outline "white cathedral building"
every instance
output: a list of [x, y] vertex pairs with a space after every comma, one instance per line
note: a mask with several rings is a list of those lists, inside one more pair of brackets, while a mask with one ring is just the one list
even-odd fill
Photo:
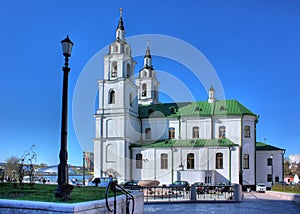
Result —
[[[108, 54], [104, 56], [104, 80], [98, 80], [99, 94], [98, 108], [95, 115], [96, 129], [96, 135], [94, 139], [94, 177], [114, 175], [120, 182], [132, 180], [158, 180], [162, 184], [169, 184], [176, 180], [186, 180], [190, 182], [204, 182], [212, 186], [222, 182], [229, 184], [238, 183], [251, 186], [262, 182], [269, 186], [273, 182], [283, 180], [283, 168], [282, 168], [284, 149], [256, 142], [256, 125], [258, 121], [258, 116], [236, 100], [216, 100], [214, 88], [210, 88], [207, 101], [174, 103], [160, 103], [159, 98], [159, 83], [153, 66], [149, 45], [146, 49], [143, 68], [139, 70], [138, 78], [134, 79], [134, 68], [136, 64], [131, 55], [131, 48], [125, 38], [125, 31], [121, 14], [116, 31], [116, 37], [109, 47]], [[272, 169], [270, 165], [270, 157], [272, 157]]]

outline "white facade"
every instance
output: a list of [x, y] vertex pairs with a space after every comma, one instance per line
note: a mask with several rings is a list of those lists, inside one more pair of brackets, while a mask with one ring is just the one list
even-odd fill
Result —
[[[193, 148], [178, 147], [168, 148], [162, 148], [140, 149], [134, 148], [132, 152], [134, 158], [139, 153], [143, 154], [142, 169], [133, 170], [132, 178], [135, 180], [159, 180], [161, 184], [168, 184], [176, 180], [185, 180], [191, 183], [198, 181], [205, 182], [211, 185], [223, 182], [228, 184], [231, 183], [239, 183], [238, 176], [239, 173], [237, 165], [239, 154], [239, 147], [226, 148], [222, 148], [208, 147], [199, 149], [195, 147]], [[216, 169], [216, 162], [215, 154], [222, 153], [224, 161], [222, 169]], [[167, 169], [161, 169], [161, 154], [167, 154], [168, 158]], [[194, 154], [194, 160], [195, 160], [193, 169], [188, 169], [188, 160], [187, 158], [188, 154]], [[132, 169], [136, 168], [136, 161], [132, 161]]]
[[[99, 99], [98, 108], [95, 115], [96, 133], [94, 140], [94, 177], [113, 175], [121, 182], [131, 180], [159, 180], [161, 184], [168, 184], [176, 180], [186, 180], [190, 182], [203, 182], [213, 185], [221, 182], [229, 184], [234, 183], [240, 183], [246, 185], [255, 185], [257, 176], [261, 172], [256, 170], [257, 165], [256, 156], [256, 131], [257, 116], [237, 101], [233, 100], [216, 100], [213, 86], [209, 91], [208, 101], [189, 103], [160, 103], [158, 95], [159, 83], [156, 78], [156, 72], [153, 68], [151, 54], [148, 46], [144, 59], [144, 66], [139, 72], [138, 78], [134, 81], [133, 76], [135, 62], [131, 56], [131, 48], [126, 41], [122, 17], [121, 15], [116, 32], [116, 39], [110, 46], [107, 54], [104, 58], [104, 79], [98, 81], [99, 93]], [[280, 173], [279, 169], [274, 169], [276, 173]], [[274, 160], [277, 153], [274, 152]]]
[[258, 150], [256, 153], [256, 179], [257, 183], [265, 183], [267, 187], [271, 187], [272, 185], [273, 184], [284, 181], [283, 172], [284, 150], [277, 149], [275, 150]]

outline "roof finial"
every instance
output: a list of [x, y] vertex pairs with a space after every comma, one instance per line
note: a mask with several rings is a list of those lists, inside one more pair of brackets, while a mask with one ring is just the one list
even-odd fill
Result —
[[124, 30], [124, 27], [122, 17], [123, 10], [124, 9], [120, 8], [120, 19], [119, 20], [117, 29]]
[[147, 45], [145, 57], [151, 58], [150, 47], [150, 41], [151, 40], [147, 39]]
[[120, 12], [120, 17], [121, 19], [122, 15], [123, 10], [121, 6], [119, 10]]

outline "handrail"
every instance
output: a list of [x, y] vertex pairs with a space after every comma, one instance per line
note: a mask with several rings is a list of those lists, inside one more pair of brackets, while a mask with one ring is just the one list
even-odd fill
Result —
[[[106, 201], [106, 206], [109, 212], [113, 212], [116, 213], [116, 192], [119, 191], [124, 192], [122, 193], [126, 194], [126, 214], [129, 214], [129, 200], [132, 200], [133, 202], [132, 210], [131, 214], [135, 213], [134, 212], [134, 205], [135, 207], [134, 199], [133, 195], [122, 187], [115, 182], [117, 181], [110, 181], [106, 189], [105, 197]], [[114, 193], [114, 210], [110, 209], [108, 202], [108, 193], [109, 189], [113, 191]], [[118, 186], [118, 190], [117, 188]]]

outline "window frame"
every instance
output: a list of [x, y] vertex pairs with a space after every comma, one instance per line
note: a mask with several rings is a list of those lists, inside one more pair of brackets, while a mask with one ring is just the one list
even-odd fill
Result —
[[112, 61], [111, 77], [117, 77], [118, 73], [118, 65], [116, 61], [114, 61], [113, 63]]
[[191, 129], [193, 129], [192, 132], [192, 138], [194, 139], [198, 139], [199, 137], [200, 132], [199, 131], [199, 126], [195, 126]]
[[187, 156], [187, 169], [195, 169], [195, 160], [194, 153], [188, 153]]
[[169, 139], [175, 139], [175, 128], [173, 127], [169, 127]]
[[220, 126], [219, 129], [219, 138], [225, 138], [226, 136], [226, 126]]
[[142, 169], [143, 167], [143, 155], [141, 153], [137, 153], [136, 156], [136, 169]]
[[142, 85], [142, 97], [146, 97], [147, 95], [147, 85], [148, 84], [144, 83]]
[[133, 106], [133, 102], [132, 93], [130, 93], [129, 96], [129, 103], [132, 108]]
[[115, 94], [116, 94], [114, 90], [112, 88], [109, 92], [109, 100], [108, 104], [115, 104]]
[[161, 156], [161, 169], [168, 169], [168, 154], [164, 153], [162, 153]]
[[244, 127], [244, 137], [247, 138], [251, 138], [251, 127], [247, 125], [245, 126]]
[[217, 153], [216, 154], [216, 169], [224, 169], [224, 166], [223, 153], [219, 152]]
[[243, 157], [243, 169], [249, 169], [250, 168], [249, 165], [249, 154], [244, 154]]
[[267, 174], [267, 182], [272, 182], [272, 174]]
[[267, 166], [272, 166], [273, 164], [273, 159], [271, 158], [267, 158]]

